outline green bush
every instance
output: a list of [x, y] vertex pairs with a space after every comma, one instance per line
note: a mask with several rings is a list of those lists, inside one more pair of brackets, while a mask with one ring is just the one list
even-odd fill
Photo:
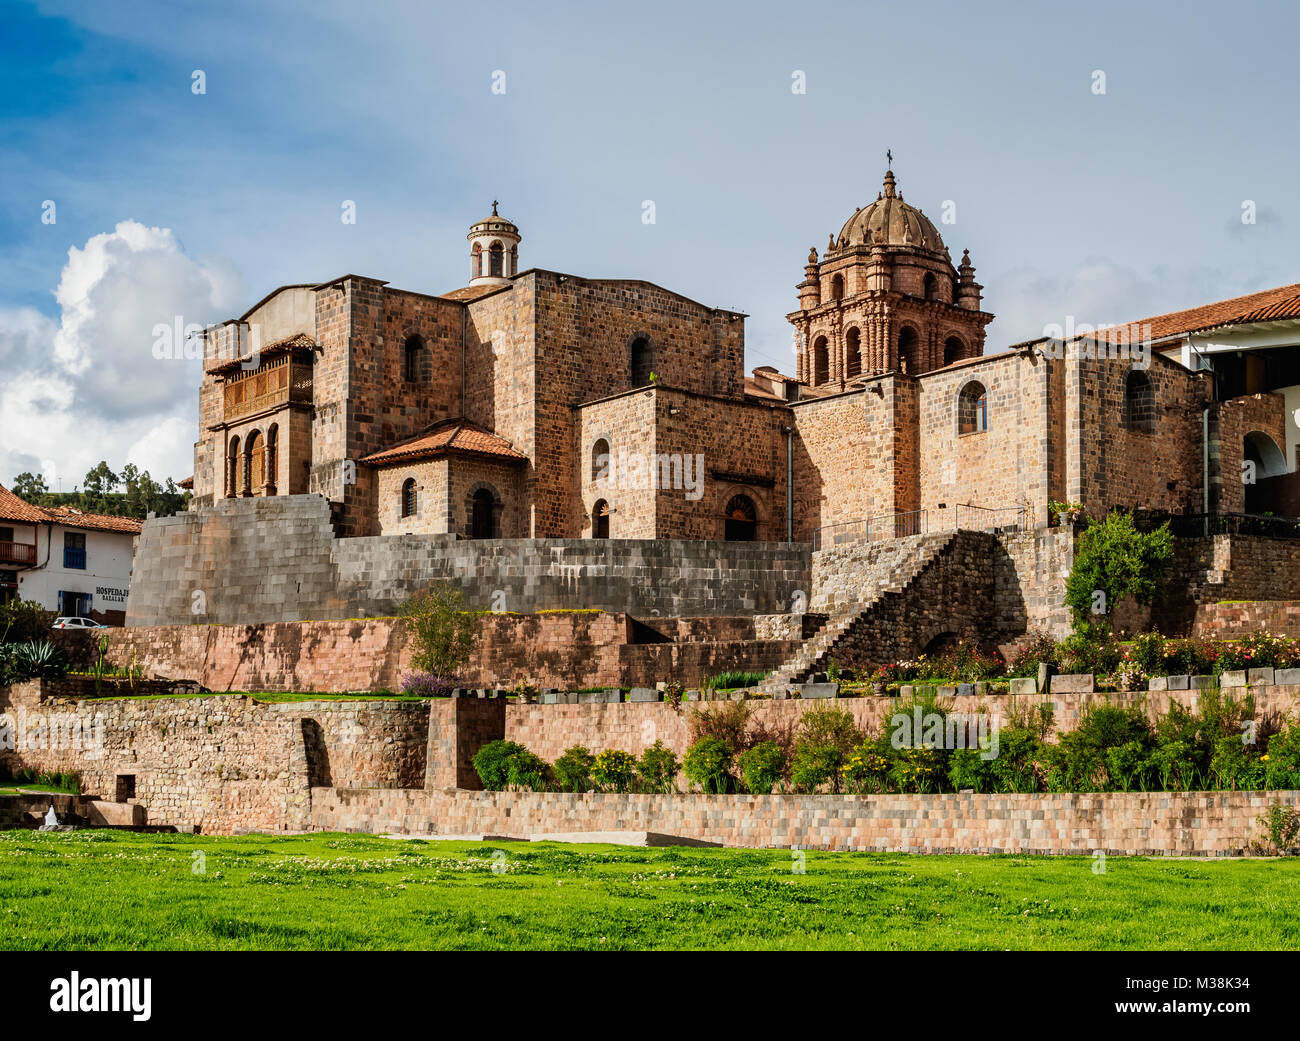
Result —
[[[1072, 568], [1066, 582], [1065, 601], [1072, 611], [1076, 628], [1110, 627], [1110, 614], [1123, 599], [1130, 596], [1139, 604], [1149, 604], [1155, 597], [1160, 581], [1168, 571], [1173, 557], [1173, 541], [1167, 522], [1152, 532], [1141, 532], [1134, 526], [1131, 514], [1115, 510], [1102, 521], [1091, 523], [1081, 535]], [[1104, 593], [1104, 614], [1093, 613], [1095, 592]]]
[[724, 743], [734, 752], [744, 750], [751, 743], [747, 737], [751, 712], [749, 704], [744, 701], [724, 701], [696, 708], [692, 711], [689, 722], [692, 745], [702, 737], [712, 737]]
[[547, 789], [549, 777], [549, 767], [543, 760], [518, 743], [502, 740], [495, 740], [483, 746], [473, 758], [473, 765], [485, 789], [491, 791], [503, 791], [509, 789], [541, 791]]
[[637, 772], [640, 779], [642, 791], [652, 793], [670, 793], [676, 791], [675, 778], [682, 766], [676, 755], [658, 739], [654, 744], [646, 748], [637, 764]]
[[843, 780], [842, 773], [848, 757], [844, 750], [834, 745], [801, 740], [797, 742], [790, 768], [791, 783], [798, 792], [813, 793], [828, 785], [832, 792], [838, 793], [841, 789]]
[[31, 601], [12, 600], [0, 605], [0, 643], [11, 643], [18, 644], [47, 639], [55, 614], [46, 610], [38, 603]]
[[570, 747], [553, 763], [552, 768], [557, 786], [562, 792], [580, 793], [592, 790], [592, 768], [596, 757], [584, 746], [579, 745]]
[[740, 755], [738, 761], [741, 777], [747, 790], [755, 794], [770, 794], [778, 783], [783, 779], [788, 765], [785, 749], [776, 741], [764, 741], [755, 745]]
[[593, 780], [602, 791], [622, 794], [631, 791], [636, 777], [636, 758], [630, 753], [615, 748], [600, 752], [595, 758], [591, 774]]
[[732, 772], [734, 749], [732, 745], [718, 737], [707, 734], [698, 738], [687, 751], [683, 759], [682, 768], [686, 778], [707, 794], [724, 794], [736, 791], [736, 780]]
[[1268, 741], [1265, 762], [1268, 787], [1277, 790], [1293, 790], [1300, 789], [1300, 723], [1293, 723], [1274, 735]]
[[400, 623], [415, 645], [410, 661], [414, 669], [440, 676], [455, 676], [469, 660], [478, 637], [479, 612], [465, 611], [463, 594], [449, 587], [431, 589], [406, 600], [399, 608]]

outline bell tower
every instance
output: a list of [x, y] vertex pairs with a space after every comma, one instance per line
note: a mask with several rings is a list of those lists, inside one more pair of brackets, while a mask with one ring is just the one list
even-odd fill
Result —
[[471, 245], [471, 269], [469, 285], [507, 284], [518, 272], [518, 245], [521, 240], [518, 227], [510, 221], [498, 214], [498, 202], [494, 200], [492, 206], [492, 214], [472, 225], [467, 237]]

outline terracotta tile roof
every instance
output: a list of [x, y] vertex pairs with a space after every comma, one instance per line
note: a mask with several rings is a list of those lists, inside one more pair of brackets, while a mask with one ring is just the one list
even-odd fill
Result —
[[81, 512], [69, 507], [64, 506], [50, 509], [45, 511], [53, 522], [78, 529], [137, 535], [141, 533], [143, 521], [133, 518]]
[[[264, 346], [257, 352], [260, 359], [271, 357], [304, 349], [312, 349], [316, 347], [316, 341], [310, 336], [304, 333], [299, 333]], [[235, 358], [209, 369], [210, 373], [219, 373], [232, 371], [241, 368], [246, 358]]]
[[25, 501], [4, 487], [0, 485], [0, 520], [14, 521], [28, 523], [46, 523], [50, 519], [46, 511]]
[[508, 284], [485, 284], [487, 285], [466, 286], [441, 294], [441, 298], [457, 301], [466, 302], [475, 300], [490, 293], [503, 289], [508, 288]]
[[784, 403], [784, 399], [777, 395], [772, 393], [762, 384], [753, 378], [746, 376], [744, 380], [744, 392], [745, 396], [766, 401], [779, 402]]
[[142, 521], [133, 518], [86, 513], [64, 506], [47, 509], [29, 503], [0, 485], [0, 520], [5, 520], [36, 524], [43, 523], [55, 523], [79, 529], [132, 534], [139, 534], [142, 528]]
[[420, 458], [427, 458], [447, 454], [467, 454], [490, 458], [512, 464], [526, 462], [528, 457], [513, 448], [509, 442], [478, 425], [463, 419], [454, 419], [435, 424], [422, 433], [362, 459], [363, 463], [381, 467]]
[[1300, 284], [1292, 284], [1229, 299], [1181, 311], [1145, 318], [1132, 323], [1099, 331], [1096, 335], [1108, 342], [1118, 339], [1126, 329], [1133, 330], [1135, 326], [1145, 334], [1147, 326], [1152, 342], [1182, 334], [1201, 331], [1226, 325], [1300, 318]]

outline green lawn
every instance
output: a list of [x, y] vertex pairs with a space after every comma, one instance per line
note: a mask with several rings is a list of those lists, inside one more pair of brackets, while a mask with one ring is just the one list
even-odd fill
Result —
[[805, 873], [794, 873], [791, 852], [408, 841], [349, 835], [212, 837], [89, 831], [51, 834], [0, 832], [0, 948], [25, 949], [702, 948], [739, 949], [808, 948], [1135, 949], [1300, 948], [1300, 861], [1187, 861], [1108, 857], [1105, 874], [1094, 874], [1091, 857], [1049, 858], [807, 853]]

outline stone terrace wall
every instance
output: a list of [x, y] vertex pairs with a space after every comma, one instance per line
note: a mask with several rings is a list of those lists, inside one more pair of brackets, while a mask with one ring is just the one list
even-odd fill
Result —
[[348, 702], [260, 704], [243, 697], [205, 697], [160, 699], [42, 700], [38, 682], [0, 689], [0, 718], [13, 731], [15, 748], [0, 752], [0, 768], [9, 773], [24, 767], [44, 772], [71, 771], [81, 775], [83, 793], [114, 800], [119, 775], [135, 778], [135, 801], [146, 808], [148, 825], [199, 825], [205, 831], [225, 833], [242, 829], [273, 831], [306, 827], [311, 783], [357, 787], [423, 786], [429, 712], [428, 703]]
[[[82, 667], [94, 661], [99, 638], [107, 638], [106, 661], [119, 668], [138, 667], [145, 677], [194, 681], [214, 691], [348, 691], [398, 690], [411, 665], [411, 646], [394, 618], [254, 625], [174, 625], [89, 632], [68, 630], [51, 634]], [[467, 685], [493, 686], [527, 679], [540, 686], [572, 688], [649, 685], [680, 675], [694, 683], [701, 674], [735, 669], [752, 671], [775, 668], [797, 645], [797, 639], [756, 639], [753, 618], [653, 619], [657, 633], [687, 642], [629, 643], [646, 637], [627, 616], [596, 612], [565, 612], [530, 615], [485, 615], [480, 621], [480, 639], [462, 677]]]
[[1256, 819], [1275, 801], [1300, 808], [1300, 792], [1123, 793], [1026, 795], [843, 796], [645, 795], [468, 792], [451, 790], [381, 791], [313, 789], [311, 822], [314, 829], [424, 835], [481, 833], [523, 837], [548, 833], [629, 830], [650, 831], [733, 846], [933, 853], [1020, 853], [1090, 855], [1101, 849], [1112, 855], [1161, 855], [1207, 856], [1239, 854], [1262, 834]]
[[317, 495], [224, 500], [176, 516], [150, 519], [137, 539], [127, 621], [130, 626], [194, 623], [268, 623], [306, 619], [340, 619], [393, 614], [402, 600], [436, 582], [448, 582], [463, 592], [470, 607], [528, 613], [546, 609], [591, 609], [660, 616], [731, 615], [789, 611], [797, 590], [808, 590], [810, 548], [799, 544], [705, 542], [661, 540], [459, 540], [446, 534], [334, 539], [328, 501]]

